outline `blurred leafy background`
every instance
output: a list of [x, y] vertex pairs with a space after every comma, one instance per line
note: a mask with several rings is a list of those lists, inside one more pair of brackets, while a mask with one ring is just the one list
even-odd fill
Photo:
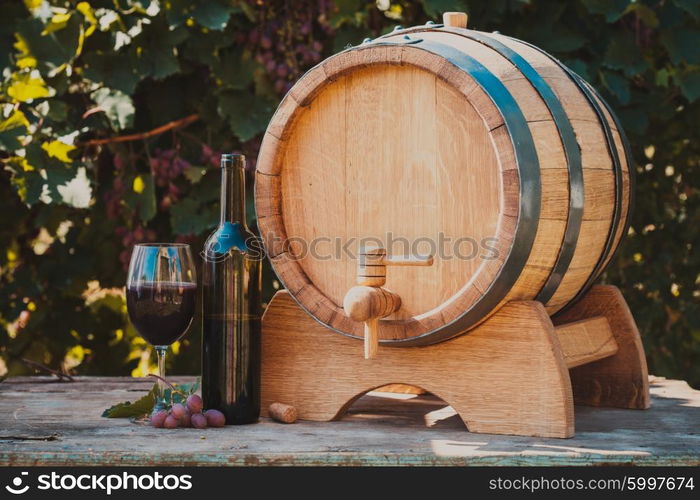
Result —
[[[188, 241], [197, 252], [216, 220], [219, 180], [215, 165], [220, 151], [243, 151], [254, 161], [261, 135], [279, 99], [305, 70], [346, 46], [391, 30], [395, 25], [422, 24], [448, 10], [467, 10], [472, 28], [499, 31], [536, 44], [557, 56], [600, 90], [618, 112], [631, 139], [638, 174], [637, 203], [632, 229], [604, 279], [621, 287], [642, 331], [652, 374], [683, 378], [700, 388], [700, 171], [700, 2], [696, 0], [575, 0], [556, 2], [541, 0], [300, 0], [294, 1], [194, 0], [2, 0], [0, 22], [0, 161], [0, 376], [34, 373], [37, 363], [58, 371], [81, 374], [144, 375], [151, 365], [150, 349], [128, 323], [122, 289], [131, 246], [137, 241]], [[196, 322], [188, 336], [174, 347], [169, 373], [196, 373], [199, 368], [199, 333]], [[268, 268], [265, 279], [267, 298], [278, 285]]]

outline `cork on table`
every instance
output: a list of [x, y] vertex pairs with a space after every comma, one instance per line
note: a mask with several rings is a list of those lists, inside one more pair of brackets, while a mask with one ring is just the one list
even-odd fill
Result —
[[[569, 439], [532, 438], [469, 433], [455, 412], [442, 401], [429, 395], [372, 392], [359, 399], [342, 420], [333, 422], [300, 422], [282, 425], [264, 417], [259, 424], [219, 429], [156, 429], [124, 419], [107, 419], [100, 416], [104, 409], [118, 402], [137, 399], [152, 386], [151, 380], [108, 377], [78, 377], [75, 382], [57, 382], [49, 377], [21, 377], [7, 379], [0, 384], [0, 465], [121, 465], [530, 465], [700, 465], [700, 393], [681, 381], [652, 377], [652, 407], [646, 411], [576, 407], [576, 437]], [[174, 381], [185, 382], [193, 379], [181, 376]]]

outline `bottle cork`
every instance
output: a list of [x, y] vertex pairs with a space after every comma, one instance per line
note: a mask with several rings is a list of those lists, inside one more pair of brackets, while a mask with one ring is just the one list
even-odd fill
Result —
[[270, 417], [276, 421], [289, 424], [294, 423], [297, 419], [297, 409], [293, 406], [278, 402], [273, 402], [269, 407], [268, 412]]

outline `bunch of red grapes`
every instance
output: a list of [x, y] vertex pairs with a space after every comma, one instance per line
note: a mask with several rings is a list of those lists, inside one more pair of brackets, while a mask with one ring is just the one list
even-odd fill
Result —
[[176, 186], [175, 181], [182, 173], [186, 168], [190, 167], [190, 163], [179, 155], [176, 149], [161, 150], [157, 149], [156, 154], [151, 157], [149, 161], [150, 168], [156, 185], [160, 188], [164, 188], [166, 192], [161, 199], [159, 205], [162, 210], [167, 211], [173, 203], [178, 200], [180, 193], [180, 189]]
[[173, 404], [170, 410], [161, 410], [154, 412], [151, 416], [151, 425], [157, 428], [162, 428], [173, 429], [179, 427], [193, 427], [199, 429], [210, 427], [223, 427], [225, 424], [225, 417], [223, 413], [217, 410], [212, 409], [203, 411], [203, 402], [200, 396], [193, 394], [188, 397], [184, 405], [180, 403]]
[[313, 65], [320, 61], [323, 45], [318, 40], [321, 34], [329, 35], [332, 30], [327, 20], [327, 13], [335, 7], [331, 0], [306, 0], [303, 7], [294, 2], [260, 2], [256, 0], [248, 0], [253, 7], [260, 9], [260, 24], [245, 35], [241, 36], [240, 42], [245, 43], [256, 55], [256, 60], [264, 66], [277, 92], [281, 94], [286, 93], [301, 74]]
[[144, 242], [155, 241], [156, 237], [156, 233], [154, 230], [145, 228], [140, 223], [130, 229], [125, 226], [119, 226], [115, 228], [115, 234], [122, 239], [122, 250], [119, 255], [119, 258], [125, 270], [128, 269], [129, 262], [131, 257], [131, 250], [135, 244]]

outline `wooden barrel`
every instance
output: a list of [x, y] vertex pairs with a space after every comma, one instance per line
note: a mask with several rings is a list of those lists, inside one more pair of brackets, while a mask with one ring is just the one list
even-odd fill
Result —
[[387, 345], [426, 345], [466, 332], [511, 300], [539, 300], [551, 315], [581, 297], [606, 267], [627, 228], [632, 185], [629, 150], [619, 123], [605, 102], [584, 80], [542, 50], [504, 35], [430, 24], [396, 31], [337, 54], [307, 72], [283, 99], [264, 136], [256, 171], [256, 211], [268, 254], [281, 282], [310, 315], [337, 332], [362, 338], [363, 324], [351, 321], [342, 311], [343, 296], [355, 283], [357, 245], [361, 239], [382, 243], [390, 253], [435, 252], [435, 263], [429, 268], [391, 268], [385, 286], [401, 297], [401, 310], [380, 322], [380, 340]]

